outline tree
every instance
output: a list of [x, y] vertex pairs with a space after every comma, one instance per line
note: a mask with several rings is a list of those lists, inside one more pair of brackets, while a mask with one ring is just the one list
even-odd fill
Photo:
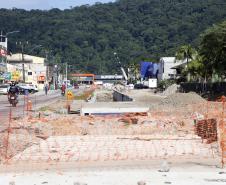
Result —
[[194, 46], [198, 46], [198, 38], [201, 33], [214, 23], [225, 20], [226, 10], [226, 5], [225, 0], [175, 0], [171, 1], [161, 0], [118, 0], [114, 2], [103, 4], [96, 4], [92, 6], [71, 7], [71, 9], [62, 10], [56, 9], [48, 10], [34, 10], [28, 11], [20, 9], [0, 9], [0, 27], [2, 31], [9, 32], [15, 30], [20, 30], [20, 34], [16, 34], [10, 35], [8, 49], [13, 53], [19, 52], [15, 45], [16, 41], [28, 41], [35, 45], [42, 45], [46, 49], [51, 50], [54, 56], [58, 55], [62, 57], [62, 62], [66, 62], [74, 66], [74, 69], [83, 72], [113, 74], [117, 74], [119, 70], [115, 63], [112, 53], [117, 52], [120, 56], [121, 61], [124, 66], [128, 66], [131, 60], [135, 59], [139, 56], [146, 55], [145, 59], [150, 57], [152, 62], [157, 62], [160, 57], [174, 55], [178, 47], [186, 43]]
[[223, 21], [225, 22], [216, 25], [206, 30], [202, 36], [201, 35], [200, 54], [204, 60], [204, 64], [205, 68], [207, 74], [209, 74], [208, 77], [211, 78], [216, 74], [222, 77], [226, 75], [226, 21]]
[[206, 73], [204, 65], [202, 55], [201, 57], [198, 53], [196, 56], [195, 55], [191, 61], [190, 63], [189, 61], [188, 68], [193, 79], [193, 80], [197, 81], [196, 80], [202, 81], [201, 80], [205, 78], [206, 74]]
[[194, 60], [194, 55], [198, 54], [197, 53], [195, 49], [193, 49], [191, 45], [183, 45], [185, 46], [181, 46], [178, 51], [177, 51], [175, 56], [176, 58], [176, 60], [186, 60], [186, 63], [185, 72], [187, 72], [187, 80], [190, 81], [190, 72], [188, 66], [189, 60], [190, 62], [193, 58]]

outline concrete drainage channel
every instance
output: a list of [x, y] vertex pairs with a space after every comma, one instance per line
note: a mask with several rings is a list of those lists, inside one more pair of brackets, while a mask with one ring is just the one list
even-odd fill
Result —
[[93, 96], [89, 102], [90, 103], [84, 103], [81, 108], [80, 113], [80, 115], [84, 116], [85, 115], [111, 115], [131, 113], [146, 113], [149, 111], [149, 107], [147, 106], [141, 105], [134, 101], [133, 100], [132, 98], [118, 91], [114, 90], [113, 95], [113, 101], [115, 102], [96, 102], [96, 94]]
[[69, 108], [68, 113], [71, 114], [80, 114], [81, 116], [94, 115], [113, 115], [129, 113], [146, 113], [149, 111], [149, 107], [142, 105], [136, 103], [138, 102], [133, 101], [133, 99], [127, 95], [116, 90], [115, 89], [112, 93], [112, 102], [98, 102], [97, 98], [97, 94], [95, 90], [93, 94], [93, 95], [88, 97], [86, 101], [80, 102], [76, 100], [73, 101]]
[[113, 95], [113, 100], [117, 102], [129, 102], [134, 101], [132, 98], [116, 90], [114, 90]]

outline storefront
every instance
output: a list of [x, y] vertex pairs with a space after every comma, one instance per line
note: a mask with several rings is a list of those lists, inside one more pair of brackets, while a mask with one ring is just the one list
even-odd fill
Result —
[[39, 75], [37, 81], [37, 85], [39, 90], [43, 90], [44, 88], [44, 86], [46, 79], [45, 75]]
[[73, 83], [82, 84], [93, 84], [94, 80], [94, 76], [96, 75], [93, 74], [70, 74], [69, 77], [69, 79], [73, 81]]

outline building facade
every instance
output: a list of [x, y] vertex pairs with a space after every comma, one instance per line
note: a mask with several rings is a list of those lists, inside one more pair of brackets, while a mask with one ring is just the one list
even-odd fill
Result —
[[17, 75], [13, 75], [17, 77], [11, 79], [17, 81], [22, 81], [23, 79], [23, 66], [24, 64], [25, 83], [31, 83], [38, 86], [39, 89], [43, 89], [44, 85], [44, 84], [46, 81], [47, 72], [47, 68], [45, 64], [45, 58], [34, 56], [18, 53], [7, 57], [8, 68], [7, 71], [12, 73]]
[[177, 76], [177, 71], [174, 67], [185, 63], [185, 61], [176, 60], [176, 58], [174, 57], [163, 57], [161, 58], [160, 59], [159, 64], [158, 77], [158, 81], [170, 79], [175, 79]]

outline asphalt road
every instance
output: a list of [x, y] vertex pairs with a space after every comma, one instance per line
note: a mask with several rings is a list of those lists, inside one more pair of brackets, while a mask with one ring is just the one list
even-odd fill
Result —
[[9, 122], [10, 113], [11, 111], [11, 116], [14, 117], [22, 116], [26, 114], [27, 102], [27, 98], [30, 100], [31, 100], [33, 108], [34, 109], [43, 105], [44, 105], [49, 102], [50, 104], [53, 100], [54, 101], [61, 97], [61, 93], [58, 89], [57, 91], [50, 91], [47, 96], [43, 93], [45, 92], [40, 92], [36, 94], [32, 94], [27, 97], [26, 96], [22, 95], [19, 96], [19, 102], [17, 105], [17, 107], [12, 107], [9, 103], [6, 95], [1, 95], [0, 98], [0, 132], [5, 129]]

